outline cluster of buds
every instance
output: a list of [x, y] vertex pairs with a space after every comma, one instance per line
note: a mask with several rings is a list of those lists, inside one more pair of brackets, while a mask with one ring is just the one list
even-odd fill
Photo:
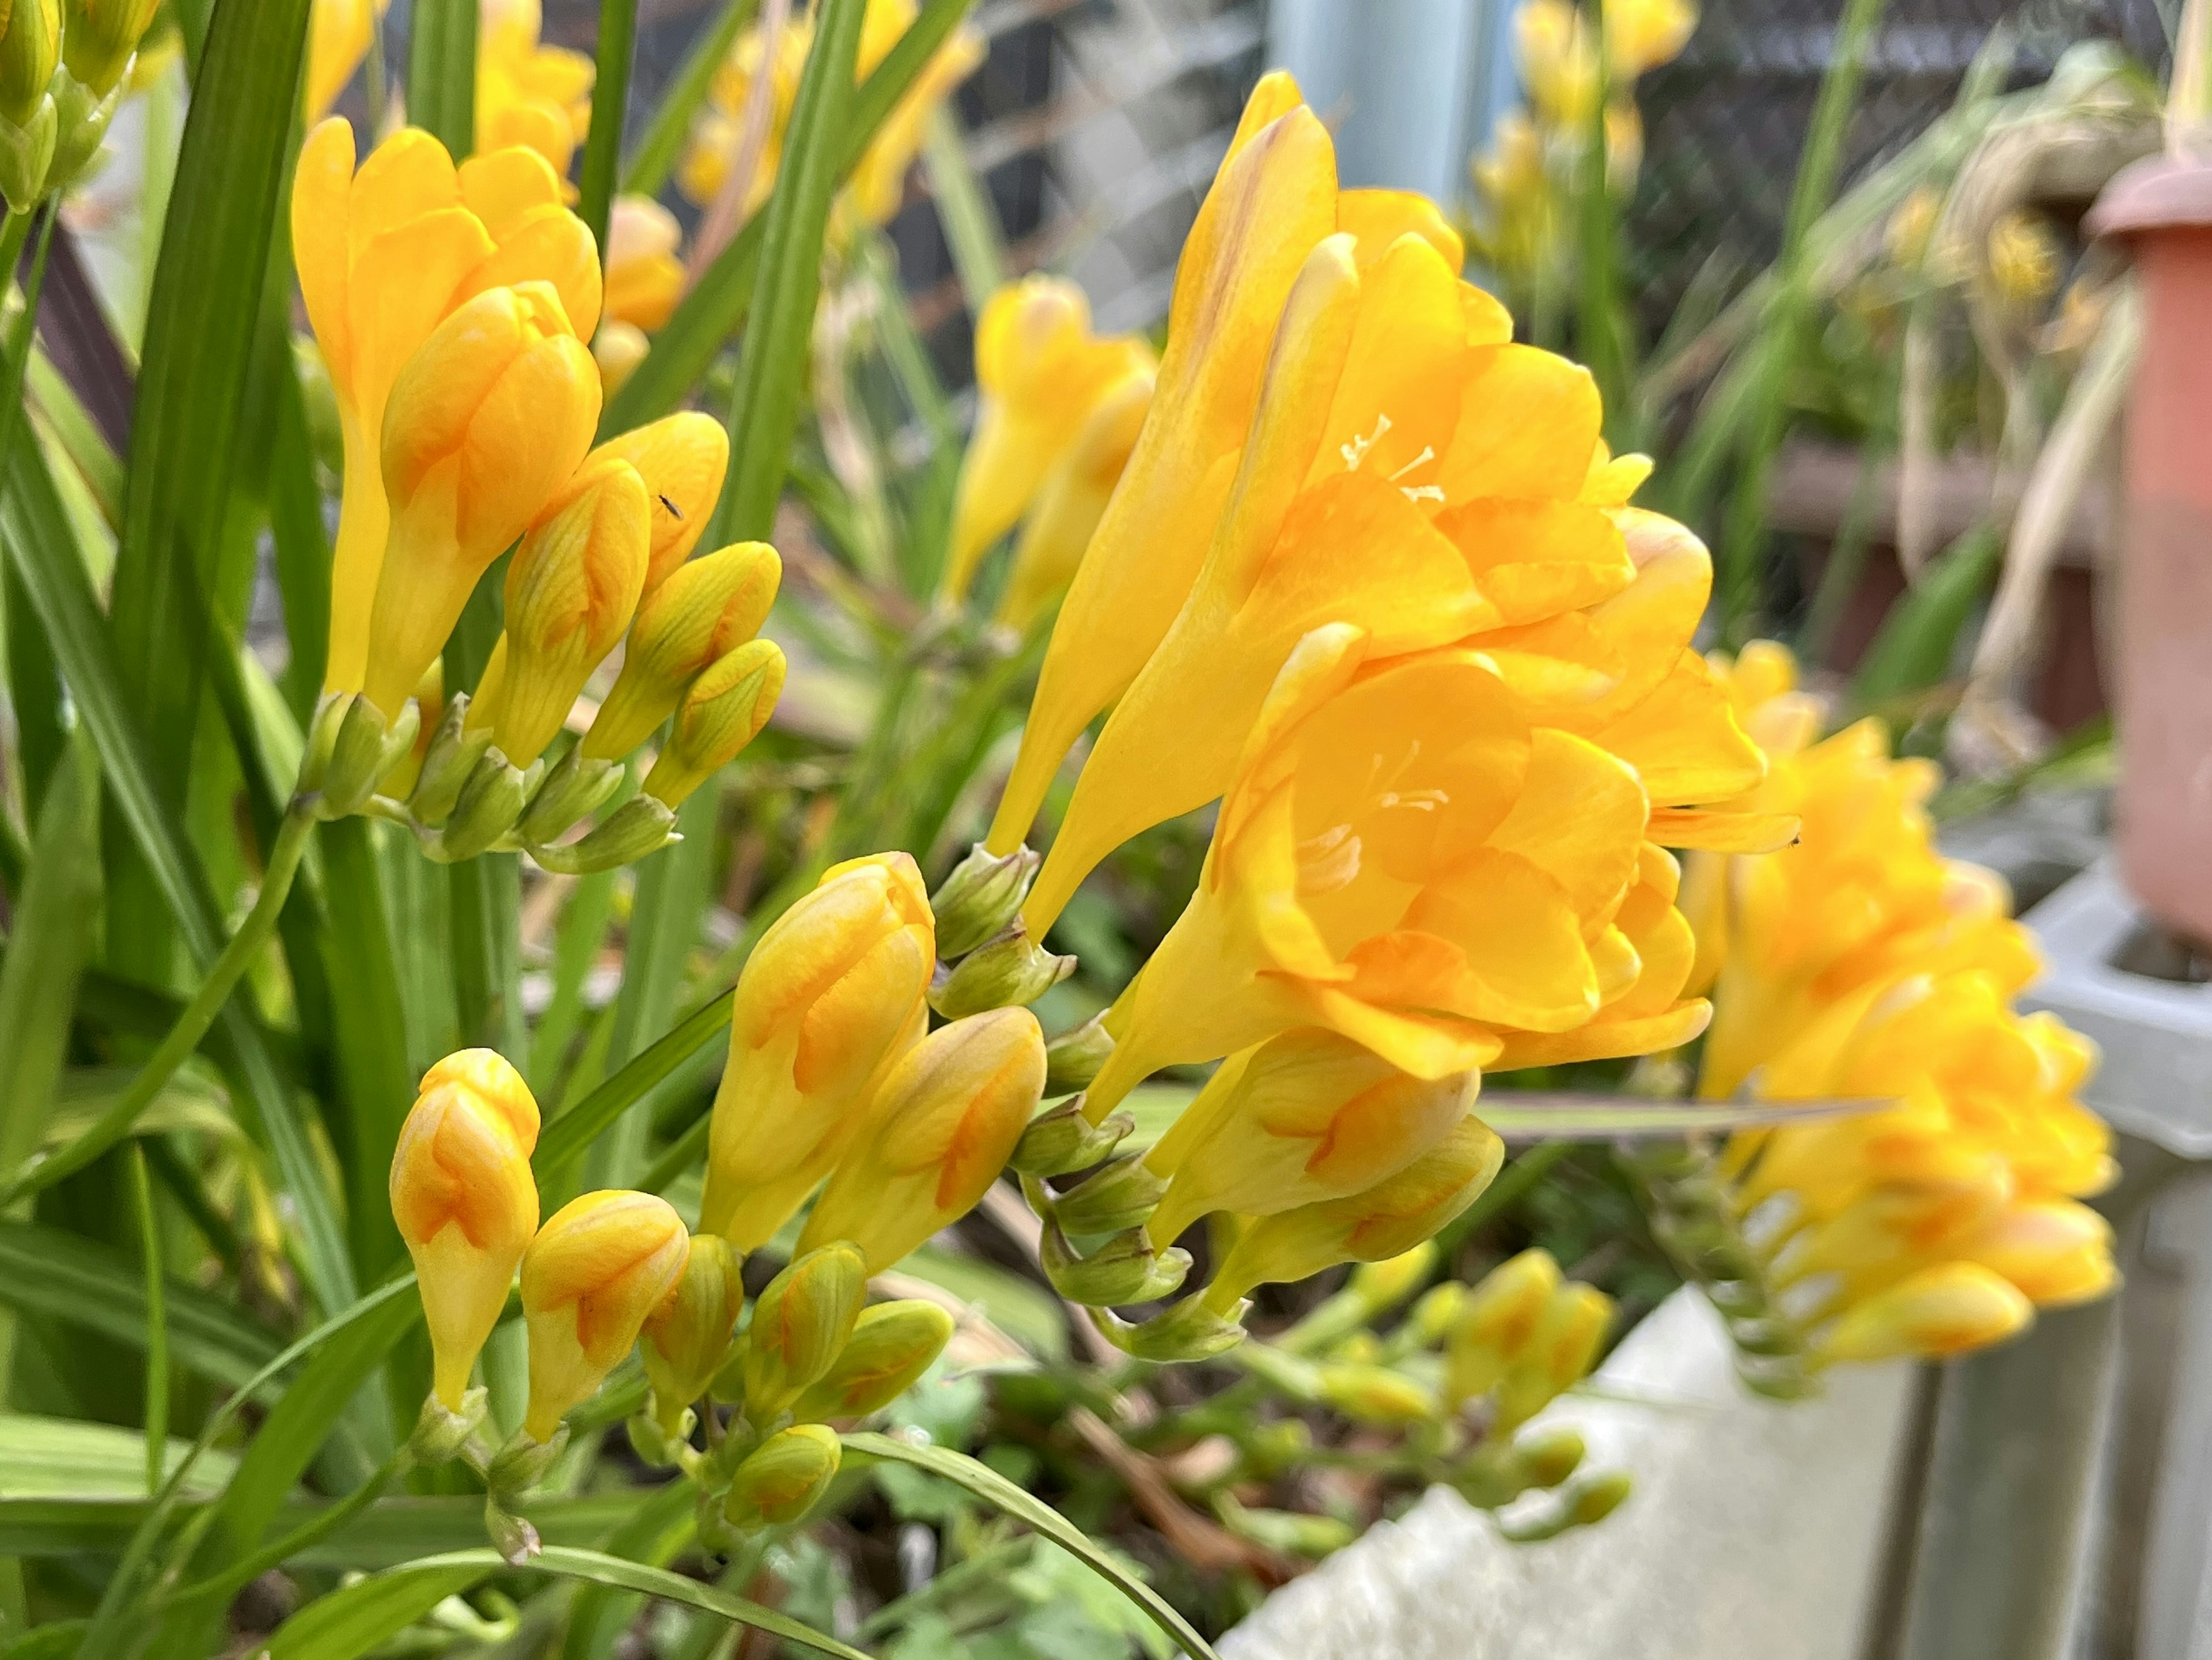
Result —
[[[1232, 1357], [1238, 1367], [1291, 1414], [1332, 1413], [1358, 1426], [1357, 1468], [1377, 1479], [1416, 1487], [1444, 1483], [1484, 1510], [1505, 1510], [1501, 1529], [1516, 1540], [1541, 1539], [1602, 1519], [1629, 1493], [1626, 1473], [1585, 1471], [1583, 1439], [1571, 1426], [1530, 1423], [1541, 1408], [1585, 1377], [1600, 1353], [1612, 1313], [1608, 1300], [1589, 1286], [1565, 1283], [1549, 1255], [1532, 1250], [1499, 1267], [1475, 1286], [1434, 1280], [1438, 1253], [1426, 1242], [1397, 1256], [1357, 1268], [1344, 1286], [1275, 1337], [1248, 1341]], [[1334, 1519], [1258, 1508], [1249, 1503], [1285, 1465], [1295, 1468], [1306, 1444], [1303, 1421], [1270, 1419], [1247, 1408], [1218, 1420], [1201, 1410], [1196, 1428], [1225, 1436], [1236, 1456], [1208, 1465], [1204, 1494], [1230, 1531], [1303, 1556], [1323, 1555], [1350, 1535]]]
[[[805, 1253], [769, 1284], [745, 1318], [741, 1253], [719, 1235], [691, 1234], [664, 1199], [624, 1189], [584, 1194], [538, 1225], [539, 1197], [528, 1161], [538, 1130], [538, 1110], [523, 1079], [495, 1052], [478, 1049], [449, 1055], [426, 1075], [396, 1150], [389, 1190], [395, 1219], [414, 1260], [434, 1355], [434, 1382], [408, 1452], [419, 1463], [466, 1461], [485, 1481], [489, 1531], [512, 1560], [535, 1549], [535, 1534], [516, 1513], [519, 1498], [545, 1475], [567, 1443], [566, 1415], [586, 1402], [641, 1341], [651, 1402], [629, 1426], [639, 1453], [657, 1464], [681, 1466], [702, 1486], [702, 1536], [799, 1519], [820, 1495], [836, 1468], [838, 1443], [826, 1422], [864, 1418], [886, 1405], [924, 1372], [951, 1336], [951, 1319], [932, 1304], [906, 1302], [865, 1307], [866, 1266], [860, 1247], [842, 1243]], [[518, 1273], [528, 1342], [528, 1395], [522, 1422], [502, 1444], [487, 1432], [487, 1390], [468, 1384], [475, 1362], [501, 1316]], [[711, 1397], [739, 1407], [729, 1420], [702, 1404]], [[692, 1444], [703, 1421], [705, 1450]]]
[[24, 214], [75, 179], [95, 155], [126, 85], [138, 46], [154, 21], [158, 0], [16, 0], [0, 10], [0, 192], [10, 213]]
[[[758, 734], [780, 695], [786, 665], [777, 646], [757, 638], [781, 579], [775, 550], [751, 542], [691, 558], [719, 498], [728, 460], [726, 432], [708, 417], [682, 413], [592, 447], [602, 398], [599, 370], [586, 347], [601, 309], [600, 271], [590, 234], [562, 203], [560, 180], [536, 149], [514, 145], [454, 166], [433, 137], [403, 129], [354, 171], [351, 128], [335, 119], [319, 125], [303, 150], [293, 209], [302, 287], [337, 404], [346, 454], [325, 684], [303, 761], [301, 791], [325, 819], [368, 812], [408, 825], [430, 858], [450, 863], [495, 848], [524, 850], [547, 869], [585, 873], [632, 861], [672, 842], [676, 808]], [[504, 628], [477, 685], [439, 704], [441, 655], [477, 582], [508, 547]], [[578, 738], [562, 738], [588, 680], [619, 644], [626, 650], [614, 687]], [[630, 780], [629, 757], [665, 726], [668, 731], [636, 794], [579, 836], [577, 827], [613, 802]]]

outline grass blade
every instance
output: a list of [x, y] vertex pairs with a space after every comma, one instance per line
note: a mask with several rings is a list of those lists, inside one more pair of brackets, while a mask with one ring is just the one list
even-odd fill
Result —
[[134, 1144], [129, 1162], [130, 1189], [141, 1237], [147, 1316], [147, 1379], [143, 1422], [147, 1458], [146, 1487], [149, 1495], [159, 1489], [163, 1475], [168, 1420], [168, 1344], [160, 1233], [143, 1151]]
[[1078, 1558], [1138, 1606], [1194, 1660], [1218, 1660], [1214, 1650], [1166, 1600], [1050, 1506], [976, 1460], [943, 1446], [919, 1445], [876, 1432], [848, 1432], [839, 1438], [848, 1450], [870, 1457], [908, 1463], [951, 1481], [988, 1505], [1022, 1521]]
[[458, 161], [474, 150], [476, 64], [479, 21], [478, 0], [415, 0], [406, 85], [409, 121], [436, 136]]
[[532, 1086], [541, 1100], [552, 1100], [566, 1069], [574, 1038], [583, 1020], [588, 979], [610, 930], [617, 892], [617, 872], [607, 871], [581, 877], [567, 895], [555, 932], [551, 995], [533, 1034]]
[[1940, 684], [1948, 677], [1960, 630], [1993, 579], [2002, 556], [2003, 538], [1996, 526], [1986, 521], [1966, 532], [1926, 567], [1919, 581], [1891, 609], [1852, 680], [1848, 705], [1860, 714], [1901, 700]]
[[732, 988], [693, 1010], [680, 1023], [544, 1128], [532, 1156], [532, 1167], [542, 1187], [557, 1183], [604, 1131], [723, 1031], [729, 1023], [735, 993]]
[[578, 213], [592, 232], [605, 262], [611, 204], [615, 190], [627, 110], [637, 16], [637, 0], [602, 0], [599, 8], [596, 68], [589, 126], [580, 170]]
[[718, 17], [701, 33], [674, 77], [664, 89], [647, 129], [621, 180], [623, 192], [651, 196], [659, 194], [681, 155], [692, 119], [706, 100], [717, 70], [758, 9], [758, 0], [726, 0]]

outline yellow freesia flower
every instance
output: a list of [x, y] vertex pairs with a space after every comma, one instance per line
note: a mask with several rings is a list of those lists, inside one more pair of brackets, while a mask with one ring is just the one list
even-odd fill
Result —
[[618, 761], [647, 740], [672, 715], [700, 676], [755, 637], [770, 610], [780, 582], [781, 562], [774, 549], [762, 543], [736, 544], [687, 563], [678, 560], [664, 581], [649, 584], [632, 627], [622, 670], [583, 742], [582, 753], [590, 760]]
[[672, 1438], [681, 1435], [684, 1410], [703, 1395], [724, 1361], [744, 1300], [740, 1256], [725, 1242], [708, 1233], [692, 1236], [683, 1275], [667, 1296], [646, 1316], [641, 1331], [641, 1358], [652, 1388], [654, 1414], [665, 1433]]
[[1236, 483], [1283, 309], [1315, 249], [1340, 230], [1352, 235], [1352, 262], [1361, 268], [1380, 258], [1407, 232], [1429, 241], [1455, 272], [1463, 255], [1459, 240], [1426, 199], [1395, 192], [1338, 192], [1332, 141], [1288, 76], [1275, 72], [1256, 88], [1182, 253], [1151, 412], [1073, 580], [1048, 649], [1016, 763], [985, 844], [1000, 856], [1020, 846], [1066, 754], [1092, 719], [1125, 691], [1164, 638], [1191, 592]]
[[1794, 663], [1779, 647], [1759, 646], [1716, 668], [1774, 766], [1761, 790], [1731, 805], [1748, 815], [1784, 805], [1803, 826], [1796, 844], [1754, 857], [1700, 854], [1684, 904], [1700, 936], [1693, 989], [1710, 984], [1716, 1009], [1703, 1060], [1702, 1092], [1721, 1098], [1745, 1088], [1771, 1100], [1856, 1095], [1895, 1101], [1887, 1110], [1738, 1137], [1726, 1155], [1739, 1210], [1767, 1217], [1762, 1238], [1775, 1286], [1806, 1287], [1794, 1312], [1812, 1335], [1816, 1360], [1899, 1353], [1948, 1353], [2006, 1335], [2025, 1322], [2030, 1303], [2069, 1303], [2100, 1294], [2113, 1282], [2109, 1228], [2078, 1202], [2112, 1179], [2109, 1131], [2075, 1097], [2094, 1059], [2090, 1045], [2048, 1013], [2020, 1015], [2012, 1001], [2040, 965], [1996, 877], [1939, 854], [1923, 805], [1937, 780], [1928, 763], [1892, 759], [1880, 725], [1867, 721], [1817, 742], [1819, 708], [1796, 690]]
[[[678, 175], [678, 186], [691, 201], [703, 207], [719, 197], [743, 144], [744, 112], [753, 82], [764, 72], [773, 76], [768, 134], [741, 206], [749, 216], [766, 200], [780, 165], [782, 141], [813, 35], [811, 15], [795, 19], [784, 27], [772, 65], [757, 26], [741, 34], [713, 81], [708, 106], [694, 124]], [[872, 226], [888, 222], [902, 204], [905, 178], [920, 149], [927, 118], [986, 56], [986, 43], [976, 31], [963, 26], [947, 37], [881, 125], [857, 164], [841, 201], [842, 209]], [[865, 81], [912, 26], [919, 10], [914, 0], [869, 0], [857, 53], [856, 78]]]
[[1697, 8], [1689, 0], [1604, 0], [1602, 9], [1608, 72], [1614, 85], [1632, 82], [1650, 70], [1673, 61], [1685, 49], [1699, 21]]
[[1064, 279], [1033, 275], [1000, 290], [985, 303], [976, 322], [975, 358], [979, 404], [975, 424], [959, 474], [948, 556], [940, 593], [946, 604], [963, 601], [982, 554], [1027, 512], [1051, 467], [1071, 448], [1103, 398], [1131, 376], [1150, 369], [1153, 355], [1141, 339], [1091, 336], [1089, 302], [1079, 286]]
[[1524, 288], [1557, 261], [1562, 246], [1559, 196], [1546, 160], [1545, 140], [1526, 114], [1516, 109], [1501, 114], [1493, 127], [1489, 149], [1471, 163], [1471, 177], [1489, 219], [1484, 255], [1498, 273]]
[[605, 318], [625, 324], [650, 334], [663, 327], [684, 291], [686, 273], [676, 253], [682, 239], [681, 228], [673, 215], [652, 198], [627, 193], [616, 196], [611, 206], [605, 266]]
[[538, 1197], [528, 1162], [540, 1127], [538, 1107], [526, 1085], [513, 1067], [491, 1049], [471, 1049], [449, 1055], [426, 1073], [395, 1147], [389, 1190], [394, 1219], [414, 1261], [434, 1358], [434, 1394], [448, 1411], [459, 1411], [474, 1361], [497, 1322], [516, 1272], [538, 1224]]
[[876, 854], [835, 866], [763, 934], [740, 975], [733, 1005], [732, 1049], [714, 1104], [701, 1225], [748, 1250], [767, 1241], [838, 1162], [852, 1139], [881, 1073], [919, 1041], [927, 1025], [925, 995], [935, 964], [933, 920], [919, 871], [908, 854]]
[[635, 1347], [645, 1322], [675, 1290], [684, 1278], [690, 1247], [690, 1236], [674, 1209], [659, 1196], [619, 1189], [588, 1193], [566, 1205], [544, 1225], [522, 1259], [521, 1298], [528, 1334], [530, 1389], [523, 1431], [540, 1444], [551, 1440], [566, 1413], [589, 1398], [606, 1376]]
[[336, 117], [316, 126], [301, 149], [291, 199], [293, 246], [306, 308], [336, 395], [345, 472], [331, 576], [331, 626], [325, 690], [357, 692], [366, 680], [368, 629], [392, 521], [380, 453], [387, 401], [399, 372], [455, 308], [492, 289], [533, 280], [552, 285], [567, 331], [587, 338], [599, 319], [602, 279], [590, 232], [562, 205], [560, 184], [540, 157], [514, 148], [477, 155], [456, 168], [442, 146], [426, 132], [404, 128], [376, 149], [356, 173], [353, 130]]
[[307, 68], [303, 86], [304, 111], [310, 126], [320, 120], [341, 95], [366, 58], [373, 35], [388, 9], [390, 0], [314, 0], [310, 13]]
[[520, 145], [537, 152], [557, 176], [566, 177], [576, 148], [589, 130], [591, 94], [596, 71], [592, 58], [580, 52], [541, 45], [542, 12], [540, 0], [481, 0], [475, 107], [477, 147], [486, 149]]
[[1600, 94], [1597, 48], [1580, 8], [1568, 0], [1524, 0], [1514, 15], [1515, 44], [1522, 81], [1542, 121], [1554, 127], [1578, 132], [1588, 125]]
[[1071, 441], [1047, 471], [1021, 527], [1006, 583], [994, 613], [998, 623], [1024, 633], [1066, 592], [1103, 517], [1149, 414], [1158, 369], [1151, 362], [1128, 370], [1101, 392]]
[[740, 753], [764, 727], [774, 711], [787, 677], [787, 663], [781, 648], [771, 641], [754, 640], [738, 647], [706, 669], [687, 688], [675, 712], [669, 739], [644, 779], [641, 793], [673, 809]]
[[797, 1248], [802, 1252], [843, 1239], [860, 1247], [870, 1273], [881, 1272], [975, 1206], [1004, 1168], [1042, 1094], [1046, 1064], [1043, 1037], [1036, 1018], [1026, 1007], [998, 1009], [951, 1022], [912, 1047], [886, 1072], [857, 1134], [811, 1212]]

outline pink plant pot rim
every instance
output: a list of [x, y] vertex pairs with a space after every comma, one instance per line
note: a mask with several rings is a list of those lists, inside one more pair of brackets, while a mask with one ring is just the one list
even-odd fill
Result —
[[2097, 236], [2126, 237], [2139, 233], [2166, 228], [2212, 228], [2212, 161], [2156, 155], [2134, 162], [2113, 178], [2083, 222], [2086, 228]]

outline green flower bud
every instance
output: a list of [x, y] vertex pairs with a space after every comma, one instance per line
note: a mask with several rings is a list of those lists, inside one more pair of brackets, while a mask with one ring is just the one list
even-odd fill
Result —
[[62, 46], [62, 55], [74, 79], [102, 97], [117, 88], [139, 42], [152, 22], [160, 0], [70, 0]]
[[488, 1389], [478, 1386], [465, 1392], [459, 1411], [447, 1408], [434, 1392], [427, 1395], [406, 1450], [410, 1459], [420, 1467], [434, 1468], [459, 1456], [487, 1417]]
[[1351, 1276], [1345, 1288], [1370, 1319], [1387, 1312], [1416, 1292], [1435, 1272], [1438, 1252], [1432, 1241], [1424, 1240], [1406, 1252], [1379, 1262], [1361, 1264]]
[[30, 125], [46, 98], [60, 53], [61, 18], [58, 0], [14, 0], [0, 15], [0, 119], [20, 129]]
[[1317, 1390], [1322, 1402], [1358, 1423], [1387, 1427], [1437, 1421], [1443, 1415], [1443, 1406], [1434, 1392], [1394, 1371], [1378, 1366], [1330, 1362], [1318, 1367]]
[[1074, 971], [1077, 958], [1048, 952], [1032, 942], [1018, 922], [969, 955], [933, 982], [928, 994], [931, 1006], [947, 1020], [1005, 1006], [1027, 1005]]
[[[100, 90], [84, 84], [64, 69], [52, 82], [50, 94], [56, 118], [51, 161], [46, 173], [41, 193], [50, 194], [64, 189], [91, 164], [101, 144], [125, 90], [121, 82]], [[76, 25], [65, 24], [64, 52], [65, 59]]]
[[723, 1515], [730, 1525], [742, 1529], [794, 1523], [804, 1518], [825, 1492], [840, 1466], [841, 1445], [835, 1432], [819, 1425], [798, 1425], [772, 1434], [737, 1468], [724, 1507]]
[[1585, 1457], [1586, 1447], [1583, 1434], [1570, 1426], [1553, 1426], [1531, 1432], [1514, 1441], [1511, 1450], [1517, 1473], [1526, 1487], [1553, 1487], [1570, 1478]]
[[619, 788], [626, 770], [621, 763], [585, 758], [578, 748], [571, 747], [552, 768], [516, 824], [517, 837], [527, 846], [546, 846], [595, 811]]
[[356, 814], [374, 792], [377, 782], [413, 745], [421, 716], [412, 702], [403, 705], [396, 718], [389, 719], [366, 697], [357, 694], [325, 700], [318, 712], [309, 751], [316, 764], [309, 785], [319, 794], [317, 815], [329, 821]]
[[1169, 1296], [1180, 1287], [1193, 1262], [1189, 1253], [1176, 1247], [1155, 1252], [1143, 1228], [1131, 1228], [1115, 1235], [1087, 1257], [1076, 1256], [1058, 1224], [1048, 1221], [1040, 1237], [1039, 1258], [1049, 1282], [1062, 1297], [1082, 1305], [1101, 1308], [1152, 1301]]
[[1132, 1324], [1105, 1310], [1091, 1309], [1092, 1323], [1115, 1347], [1134, 1358], [1160, 1363], [1202, 1360], [1219, 1355], [1243, 1342], [1246, 1335], [1240, 1323], [1250, 1303], [1239, 1298], [1224, 1312], [1217, 1310], [1209, 1298], [1191, 1296], [1143, 1323]]
[[1274, 1510], [1246, 1508], [1225, 1491], [1215, 1498], [1215, 1512], [1228, 1532], [1269, 1548], [1311, 1560], [1326, 1557], [1351, 1542], [1357, 1532], [1351, 1525], [1335, 1517]]
[[1568, 1521], [1569, 1526], [1592, 1526], [1609, 1516], [1630, 1496], [1633, 1487], [1632, 1476], [1624, 1469], [1601, 1473], [1577, 1485], [1569, 1494]]
[[28, 213], [44, 198], [58, 147], [59, 120], [58, 104], [52, 97], [42, 97], [33, 103], [20, 122], [0, 118], [0, 192], [12, 212]]
[[859, 1250], [842, 1242], [814, 1250], [797, 1258], [774, 1279], [757, 1299], [744, 1348], [742, 1372], [745, 1410], [755, 1426], [764, 1426], [830, 1371], [852, 1336], [866, 1294], [865, 1263]]
[[534, 762], [527, 770], [513, 765], [495, 745], [484, 752], [464, 787], [449, 818], [427, 851], [442, 862], [460, 862], [486, 851], [513, 829], [544, 774], [544, 762]]
[[532, 848], [532, 858], [542, 869], [555, 873], [580, 874], [611, 869], [643, 858], [682, 838], [674, 830], [676, 814], [669, 806], [648, 795], [634, 797], [580, 842], [555, 848]]
[[1152, 1214], [1167, 1189], [1169, 1179], [1152, 1171], [1137, 1154], [1119, 1157], [1054, 1201], [1055, 1214], [1064, 1231], [1073, 1236], [1111, 1234], [1141, 1226]]
[[447, 702], [422, 763], [408, 806], [418, 822], [433, 826], [442, 824], [451, 814], [465, 784], [490, 744], [491, 733], [488, 724], [470, 730], [466, 723], [471, 700], [467, 693], [456, 693]]
[[1105, 1029], [1103, 1013], [1048, 1041], [1047, 1047], [1048, 1070], [1045, 1093], [1048, 1098], [1087, 1089], [1114, 1049], [1114, 1040]]
[[711, 1234], [694, 1234], [684, 1274], [665, 1300], [647, 1316], [641, 1329], [641, 1359], [653, 1389], [653, 1407], [661, 1429], [672, 1438], [681, 1438], [680, 1424], [688, 1405], [704, 1395], [724, 1360], [743, 1302], [742, 1256], [723, 1239]]
[[945, 1348], [955, 1330], [952, 1316], [935, 1304], [915, 1298], [876, 1304], [860, 1312], [851, 1337], [827, 1372], [801, 1395], [793, 1409], [801, 1421], [864, 1418], [886, 1407], [919, 1380]]
[[1470, 1288], [1455, 1280], [1447, 1280], [1431, 1287], [1413, 1305], [1405, 1323], [1407, 1337], [1416, 1347], [1431, 1347], [1443, 1341], [1465, 1308]]
[[943, 960], [955, 961], [1002, 933], [1019, 910], [1042, 858], [1025, 845], [1003, 857], [994, 855], [978, 842], [931, 897], [939, 952]]
[[[1115, 1146], [1136, 1128], [1133, 1116], [1118, 1110], [1094, 1127], [1083, 1116], [1080, 1100], [1072, 1100], [1036, 1116], [1027, 1127], [1009, 1163], [1019, 1173], [1042, 1177], [1093, 1168], [1111, 1156]], [[1048, 1043], [1047, 1094], [1051, 1093], [1050, 1068], [1051, 1047]]]

